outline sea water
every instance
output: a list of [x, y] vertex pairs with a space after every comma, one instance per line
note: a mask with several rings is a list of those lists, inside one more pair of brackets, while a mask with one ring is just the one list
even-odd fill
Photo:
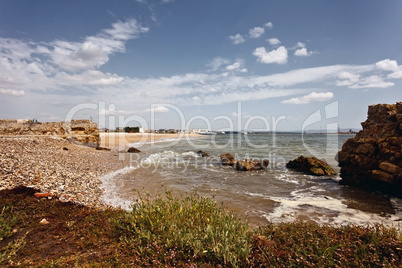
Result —
[[[129, 209], [131, 203], [136, 201], [139, 193], [162, 194], [167, 190], [177, 195], [195, 192], [202, 196], [214, 198], [217, 202], [236, 212], [254, 226], [263, 225], [269, 222], [286, 222], [298, 219], [314, 221], [318, 223], [341, 224], [351, 223], [360, 225], [382, 223], [398, 227], [402, 218], [402, 200], [376, 192], [339, 184], [339, 173], [340, 169], [337, 165], [336, 155], [345, 141], [354, 135], [320, 134], [228, 134], [206, 136], [189, 139], [184, 137], [179, 140], [162, 140], [152, 143], [132, 144], [143, 152], [136, 154], [123, 154], [119, 157], [130, 157], [132, 166], [103, 178], [106, 191], [105, 200], [112, 205]], [[336, 171], [338, 175], [317, 177], [285, 168], [287, 162], [301, 155], [312, 156], [326, 160]], [[234, 170], [232, 166], [221, 166], [219, 156], [224, 153], [230, 153], [238, 159], [269, 159], [269, 165], [266, 170], [247, 172]], [[208, 153], [210, 157], [202, 157], [195, 152], [201, 150]]]

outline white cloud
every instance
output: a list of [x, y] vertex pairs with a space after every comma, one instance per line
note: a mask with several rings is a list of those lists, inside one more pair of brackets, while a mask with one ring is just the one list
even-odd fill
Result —
[[226, 70], [231, 71], [237, 71], [242, 72], [244, 73], [248, 71], [247, 69], [243, 67], [243, 61], [241, 60], [239, 60], [230, 65], [226, 66]]
[[267, 39], [268, 43], [271, 45], [277, 45], [281, 44], [281, 41], [277, 38], [269, 38], [271, 39]]
[[273, 23], [272, 22], [268, 22], [265, 24], [265, 28], [266, 27], [270, 29], [274, 28], [273, 27]]
[[157, 107], [150, 109], [145, 110], [148, 112], [150, 112], [151, 111], [159, 113], [165, 113], [169, 112], [169, 109], [167, 107], [163, 106], [157, 106]]
[[360, 78], [360, 75], [351, 73], [346, 71], [343, 71], [338, 74], [338, 77], [341, 80], [338, 80], [336, 81], [336, 85], [339, 86], [350, 86], [358, 82]]
[[0, 88], [0, 94], [12, 96], [21, 96], [25, 95], [25, 92], [22, 90], [5, 89]]
[[206, 66], [211, 68], [213, 72], [214, 71], [217, 70], [223, 65], [229, 64], [230, 62], [230, 60], [224, 58], [218, 57], [217, 57], [213, 59], [213, 60], [206, 64]]
[[398, 79], [402, 78], [402, 70], [397, 70], [399, 71], [396, 71], [392, 73], [387, 76], [389, 78]]
[[240, 34], [237, 34], [233, 36], [229, 36], [229, 39], [231, 39], [234, 45], [235, 44], [240, 44], [245, 42], [245, 41], [244, 37]]
[[232, 64], [227, 66], [226, 69], [230, 71], [232, 70], [239, 69], [241, 66], [240, 62], [236, 62]]
[[311, 92], [310, 94], [300, 97], [293, 98], [286, 100], [285, 100], [280, 103], [287, 104], [307, 104], [311, 102], [320, 102], [329, 100], [333, 98], [334, 94], [331, 92], [325, 92], [319, 93], [315, 92]]
[[377, 68], [381, 70], [392, 71], [397, 71], [398, 69], [398, 64], [396, 60], [385, 59], [385, 60], [380, 61], [375, 64]]
[[385, 88], [390, 87], [396, 85], [392, 82], [388, 82], [383, 80], [383, 78], [377, 75], [374, 75], [370, 76], [360, 80], [359, 82], [355, 84], [350, 86], [350, 88], [356, 88], [354, 89], [361, 88]]
[[301, 49], [297, 49], [294, 54], [296, 56], [309, 56], [313, 54], [313, 52], [311, 51], [307, 51], [307, 49], [305, 48], [299, 48]]
[[253, 53], [253, 55], [257, 57], [257, 61], [264, 63], [274, 63], [283, 64], [287, 63], [288, 54], [287, 49], [283, 46], [281, 46], [275, 50], [273, 50], [269, 52], [268, 53], [264, 47], [262, 47], [256, 48]]
[[125, 52], [125, 42], [131, 39], [138, 38], [140, 34], [148, 32], [149, 28], [143, 27], [134, 19], [131, 19], [125, 22], [117, 22], [112, 24], [112, 28], [103, 30], [100, 34], [93, 36], [86, 37], [83, 43], [61, 41], [57, 40], [49, 44], [50, 47], [49, 52], [54, 64], [65, 70], [73, 72], [85, 69], [91, 69], [96, 68], [106, 63], [109, 59], [109, 55], [116, 52]]
[[255, 39], [260, 37], [265, 32], [264, 28], [260, 27], [255, 27], [249, 30], [249, 37]]

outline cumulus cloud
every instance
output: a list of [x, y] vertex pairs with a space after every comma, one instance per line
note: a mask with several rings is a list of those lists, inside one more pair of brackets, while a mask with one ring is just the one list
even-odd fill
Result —
[[307, 49], [305, 48], [299, 48], [301, 49], [297, 49], [294, 54], [296, 56], [309, 56], [313, 54], [313, 52], [311, 51], [307, 51]]
[[253, 39], [259, 38], [263, 33], [264, 35], [265, 29], [261, 27], [255, 27], [249, 30], [249, 37]]
[[358, 82], [360, 78], [360, 75], [351, 73], [346, 71], [343, 71], [338, 74], [338, 76], [339, 80], [336, 81], [336, 85], [339, 86], [350, 86]]
[[329, 100], [333, 98], [334, 94], [331, 92], [325, 92], [319, 93], [315, 92], [311, 92], [310, 94], [299, 97], [293, 98], [286, 100], [285, 100], [280, 103], [287, 104], [307, 104], [313, 102], [320, 102]]
[[[385, 88], [390, 87], [395, 85], [393, 82], [385, 81], [384, 78], [378, 75], [372, 75], [364, 77], [362, 75], [345, 71], [341, 71], [338, 75], [336, 83], [337, 86], [347, 86], [350, 88], [356, 89], [365, 88]], [[376, 63], [375, 68], [379, 68], [378, 67]], [[384, 67], [387, 68], [389, 67]]]
[[241, 64], [240, 66], [240, 62], [236, 62], [232, 64], [227, 66], [226, 69], [229, 70], [234, 70], [240, 68]]
[[231, 71], [247, 72], [248, 71], [247, 69], [243, 67], [243, 61], [241, 60], [239, 60], [230, 65], [226, 66], [226, 70]]
[[0, 94], [12, 96], [21, 96], [25, 95], [25, 92], [22, 90], [5, 89], [0, 88]]
[[305, 44], [301, 42], [298, 42], [295, 47], [291, 48], [292, 51], [294, 48], [295, 52], [294, 55], [297, 56], [301, 56], [303, 57], [310, 56], [316, 52], [310, 51], [308, 51]]
[[234, 44], [240, 44], [245, 42], [245, 41], [244, 37], [240, 34], [237, 34], [233, 36], [229, 36], [229, 39], [233, 41], [231, 42]]
[[149, 28], [143, 27], [134, 19], [131, 19], [125, 22], [117, 22], [112, 24], [112, 28], [103, 30], [100, 34], [93, 36], [86, 37], [83, 43], [61, 41], [57, 40], [50, 44], [50, 56], [53, 60], [54, 64], [63, 69], [71, 72], [98, 67], [106, 63], [109, 59], [109, 55], [116, 52], [125, 52], [125, 42], [131, 39], [135, 39], [142, 33], [148, 32]]
[[381, 70], [392, 71], [397, 71], [398, 69], [398, 64], [396, 60], [385, 59], [385, 60], [380, 61], [375, 64], [377, 68]]
[[270, 29], [274, 28], [273, 27], [273, 23], [272, 22], [268, 22], [265, 24], [265, 28], [266, 27]]
[[222, 65], [225, 65], [230, 63], [230, 60], [224, 58], [218, 57], [216, 57], [211, 61], [206, 64], [207, 67], [211, 68], [212, 71], [218, 70]]
[[287, 49], [283, 46], [280, 46], [280, 47], [274, 50], [267, 52], [265, 48], [263, 47], [256, 48], [253, 53], [253, 55], [257, 57], [257, 61], [264, 63], [274, 63], [283, 64], [287, 63], [288, 55]]
[[281, 41], [277, 38], [269, 38], [271, 39], [267, 39], [267, 42], [271, 45], [277, 45], [281, 44]]

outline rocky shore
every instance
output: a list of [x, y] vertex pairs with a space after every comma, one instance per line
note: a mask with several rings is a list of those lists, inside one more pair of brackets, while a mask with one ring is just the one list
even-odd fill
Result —
[[72, 201], [93, 207], [105, 207], [101, 200], [104, 191], [100, 177], [129, 165], [128, 157], [126, 160], [120, 160], [117, 151], [101, 151], [81, 145], [74, 144], [62, 138], [53, 136], [4, 136], [0, 138], [0, 190], [9, 189], [21, 185], [38, 188], [44, 193], [50, 193], [54, 196], [58, 196], [61, 201]]

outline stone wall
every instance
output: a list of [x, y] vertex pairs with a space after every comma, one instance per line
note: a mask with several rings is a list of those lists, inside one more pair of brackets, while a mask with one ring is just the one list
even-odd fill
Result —
[[392, 105], [386, 104], [370, 105], [368, 111], [368, 117], [366, 121], [361, 123], [363, 128], [355, 137], [346, 141], [338, 155], [339, 166], [341, 167], [341, 184], [356, 185], [368, 187], [400, 197], [402, 197], [402, 102], [398, 102]]
[[73, 120], [70, 122], [38, 122], [31, 120], [24, 120], [12, 119], [10, 120], [0, 120], [0, 135], [6, 136], [25, 135], [45, 135], [58, 136], [77, 143], [93, 147], [97, 147], [99, 144], [99, 133], [97, 129], [97, 123], [94, 123], [89, 120]]

